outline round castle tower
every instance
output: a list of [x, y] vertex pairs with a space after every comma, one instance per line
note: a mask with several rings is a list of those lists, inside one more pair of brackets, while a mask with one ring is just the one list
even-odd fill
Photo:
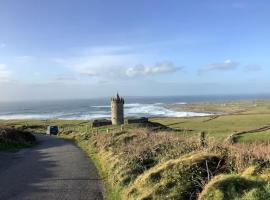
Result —
[[124, 100], [121, 96], [120, 98], [118, 92], [116, 96], [117, 97], [112, 97], [111, 100], [111, 120], [113, 125], [119, 125], [124, 124], [124, 106], [123, 108], [124, 102]]

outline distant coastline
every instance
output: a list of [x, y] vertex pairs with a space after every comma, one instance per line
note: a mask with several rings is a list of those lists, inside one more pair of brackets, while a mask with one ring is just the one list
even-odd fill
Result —
[[[259, 99], [265, 99], [265, 101], [270, 101], [270, 95], [243, 95], [219, 96], [192, 96], [146, 97], [126, 97], [125, 112], [125, 117], [182, 117], [205, 116], [214, 114], [231, 113], [243, 112], [245, 110], [245, 106], [249, 107], [253, 105], [252, 102]], [[52, 119], [75, 120], [87, 120], [101, 118], [110, 118], [110, 98], [99, 98], [97, 99], [69, 100], [46, 101], [16, 102], [5, 102], [0, 103], [0, 119], [4, 120], [17, 119]], [[231, 102], [249, 102], [237, 107]]]

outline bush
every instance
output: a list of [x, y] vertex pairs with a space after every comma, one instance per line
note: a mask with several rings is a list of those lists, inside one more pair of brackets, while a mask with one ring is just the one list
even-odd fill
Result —
[[154, 132], [149, 129], [138, 129], [136, 130], [126, 131], [122, 132], [99, 134], [95, 134], [91, 135], [89, 139], [93, 147], [99, 152], [105, 152], [103, 151], [111, 152], [111, 156], [117, 157], [117, 159], [121, 165], [113, 166], [113, 173], [118, 172], [115, 181], [119, 183], [123, 186], [127, 186], [134, 181], [137, 177], [163, 160], [164, 161], [168, 160], [193, 151], [199, 147], [194, 141], [190, 141], [185, 138], [179, 138], [174, 136], [168, 132]]
[[128, 195], [133, 199], [177, 199], [181, 200], [190, 199], [196, 199], [198, 194], [210, 178], [221, 171], [223, 160], [219, 156], [212, 154], [202, 153], [198, 153], [198, 154], [186, 156], [174, 160], [170, 160], [164, 163], [162, 163], [154, 167], [141, 176], [135, 181], [133, 186], [128, 190]]
[[235, 200], [261, 200], [270, 199], [270, 184], [266, 181], [257, 176], [251, 176], [231, 175], [221, 175], [216, 177], [208, 184], [200, 195], [199, 200], [228, 200], [226, 199]]
[[34, 135], [33, 135], [29, 132], [18, 129], [6, 127], [0, 127], [0, 149], [12, 148], [13, 147], [15, 148], [30, 145], [36, 142]]

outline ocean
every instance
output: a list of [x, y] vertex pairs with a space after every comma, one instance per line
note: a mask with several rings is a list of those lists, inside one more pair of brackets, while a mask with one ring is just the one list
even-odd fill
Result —
[[[78, 119], [82, 120], [104, 118], [110, 118], [110, 97], [106, 98], [87, 99], [79, 100], [68, 100], [46, 101], [3, 102], [0, 103], [0, 119], [6, 120], [13, 119], [59, 119], [74, 120]], [[173, 117], [202, 116], [209, 115], [209, 113], [198, 113], [181, 111], [177, 111], [165, 108], [165, 105], [172, 104], [185, 104], [197, 102], [210, 102], [252, 99], [270, 99], [270, 95], [242, 95], [220, 96], [189, 96], [155, 97], [125, 97], [125, 103], [124, 107], [125, 117]]]

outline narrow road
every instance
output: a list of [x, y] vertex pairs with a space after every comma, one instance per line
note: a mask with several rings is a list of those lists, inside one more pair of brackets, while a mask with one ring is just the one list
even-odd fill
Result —
[[3, 200], [81, 200], [99, 200], [103, 199], [102, 194], [102, 185], [95, 166], [83, 152], [71, 142], [52, 136], [42, 136], [40, 135], [35, 137], [37, 137], [39, 144], [35, 147], [15, 152], [0, 152], [0, 199]]

